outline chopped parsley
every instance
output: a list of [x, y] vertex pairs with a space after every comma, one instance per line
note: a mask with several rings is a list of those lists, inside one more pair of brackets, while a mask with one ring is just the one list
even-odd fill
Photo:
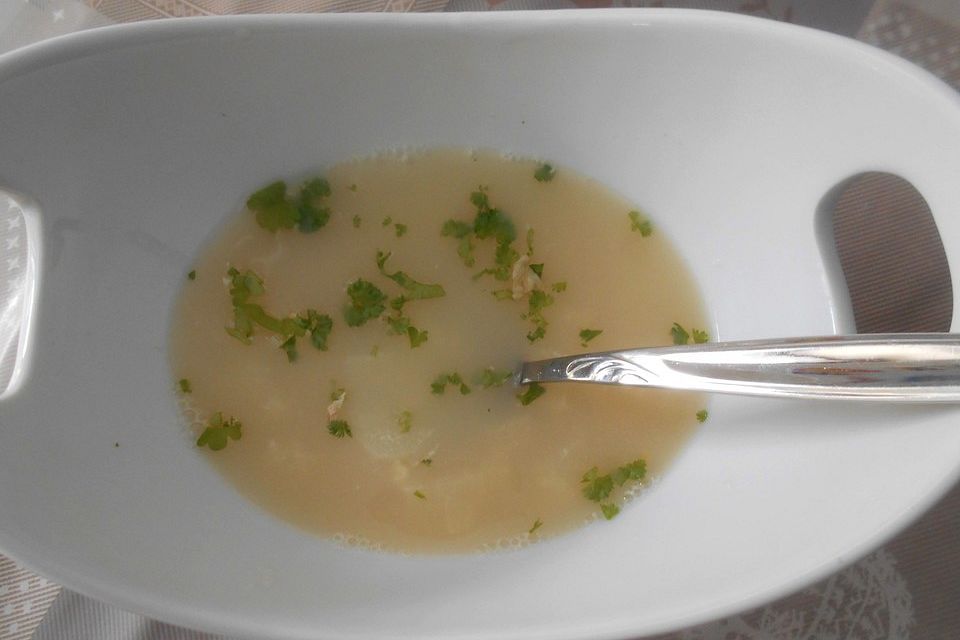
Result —
[[620, 513], [620, 507], [613, 503], [600, 504], [601, 510], [603, 515], [606, 520], [610, 520], [614, 517]]
[[537, 167], [534, 173], [534, 178], [539, 182], [549, 182], [553, 180], [556, 175], [556, 170], [550, 163], [543, 163]]
[[196, 270], [192, 270], [187, 274], [187, 278], [192, 281], [196, 280]]
[[348, 423], [343, 420], [333, 420], [328, 423], [328, 432], [333, 436], [337, 438], [352, 437], [352, 432]]
[[530, 294], [528, 298], [528, 312], [521, 317], [530, 321], [534, 324], [534, 329], [527, 333], [527, 338], [530, 342], [534, 342], [544, 337], [548, 323], [543, 314], [543, 309], [553, 304], [554, 300], [553, 296], [539, 289], [535, 289]]
[[463, 380], [461, 375], [456, 372], [451, 373], [446, 373], [438, 375], [431, 384], [431, 393], [439, 395], [443, 395], [448, 384], [459, 387], [460, 395], [466, 395], [470, 393], [471, 389]]
[[553, 284], [551, 288], [553, 292], [557, 293], [565, 291], [567, 288], [567, 284], [564, 280]]
[[427, 499], [426, 498], [425, 494], [421, 491], [417, 490], [413, 492], [413, 495], [419, 499], [423, 500]]
[[693, 341], [698, 344], [708, 342], [709, 340], [709, 335], [706, 331], [694, 328], [689, 332], [678, 323], [674, 322], [670, 330], [671, 337], [675, 345], [684, 345], [689, 343], [692, 335]]
[[330, 195], [331, 191], [329, 184], [323, 177], [317, 177], [306, 182], [300, 187], [299, 194], [294, 198], [288, 196], [286, 182], [276, 181], [255, 192], [247, 199], [246, 207], [255, 213], [257, 223], [263, 228], [271, 232], [297, 227], [302, 233], [311, 233], [327, 225], [331, 214], [330, 209], [322, 205], [322, 200]]
[[234, 316], [233, 326], [226, 328], [227, 333], [247, 345], [251, 344], [256, 325], [277, 335], [280, 347], [286, 354], [289, 362], [297, 360], [296, 339], [309, 334], [312, 344], [319, 350], [327, 350], [327, 339], [332, 330], [333, 322], [329, 316], [310, 309], [293, 316], [281, 319], [271, 315], [261, 305], [253, 303], [249, 299], [263, 294], [265, 290], [263, 281], [256, 273], [249, 269], [242, 272], [232, 267], [228, 271], [229, 292], [233, 306]]
[[421, 283], [402, 271], [391, 273], [387, 272], [385, 268], [386, 261], [390, 258], [391, 253], [378, 250], [376, 260], [378, 269], [382, 275], [400, 285], [405, 292], [390, 300], [390, 306], [394, 314], [386, 319], [394, 334], [407, 335], [411, 348], [415, 348], [427, 341], [429, 333], [425, 330], [421, 330], [412, 325], [410, 318], [403, 314], [403, 309], [405, 304], [410, 301], [434, 298], [445, 296], [445, 291], [441, 285]]
[[[445, 291], [441, 285], [437, 284], [426, 284], [418, 282], [403, 271], [397, 271], [391, 274], [385, 270], [385, 264], [392, 254], [389, 252], [378, 251], [376, 261], [378, 269], [381, 274], [395, 282], [403, 288], [405, 292], [402, 296], [404, 302], [411, 300], [427, 299], [446, 296]], [[403, 305], [401, 303], [390, 303]]]
[[406, 433], [410, 431], [412, 427], [412, 414], [409, 410], [404, 410], [398, 415], [397, 422], [400, 428], [401, 433]]
[[703, 423], [706, 421], [709, 415], [707, 409], [701, 409], [696, 414], [696, 418], [698, 422]]
[[540, 518], [536, 518], [533, 524], [528, 531], [528, 535], [533, 535], [543, 524]]
[[355, 214], [352, 218], [352, 224], [354, 228], [360, 228], [362, 220], [361, 216]]
[[399, 223], [394, 223], [395, 234], [397, 238], [401, 237], [405, 235], [408, 229], [407, 225]]
[[432, 458], [425, 458], [420, 460], [420, 464], [424, 465], [425, 466], [430, 466], [432, 463]]
[[615, 503], [603, 503], [608, 499], [615, 489], [621, 487], [629, 481], [642, 481], [646, 475], [646, 464], [644, 460], [638, 459], [625, 465], [618, 467], [610, 473], [601, 475], [597, 467], [590, 468], [581, 478], [582, 492], [585, 498], [591, 501], [599, 503], [604, 517], [609, 520], [616, 516], [620, 510]]
[[603, 333], [603, 330], [589, 329], [583, 329], [579, 332], [580, 342], [581, 346], [587, 347], [589, 342]]
[[192, 391], [192, 384], [187, 378], [183, 378], [178, 381], [178, 386], [181, 393], [186, 394], [190, 394]]
[[368, 281], [359, 278], [348, 286], [347, 294], [350, 299], [350, 303], [343, 312], [347, 325], [353, 327], [361, 326], [371, 319], [377, 318], [384, 312], [387, 296], [378, 288]]
[[517, 397], [523, 406], [527, 406], [545, 393], [546, 389], [538, 383], [534, 382], [527, 386], [527, 389], [522, 393], [517, 395]]
[[347, 188], [352, 192], [357, 192], [358, 188], [357, 184], [353, 183]]
[[236, 440], [240, 440], [242, 433], [242, 426], [240, 422], [232, 417], [225, 421], [221, 412], [217, 412], [209, 418], [206, 427], [197, 440], [195, 444], [199, 447], [207, 447], [211, 450], [216, 451], [221, 450], [227, 446], [229, 439]]
[[475, 383], [481, 386], [485, 389], [493, 387], [499, 387], [508, 381], [513, 377], [513, 372], [509, 370], [497, 370], [492, 367], [488, 367], [481, 372], [475, 379]]
[[457, 251], [459, 256], [467, 267], [472, 267], [475, 263], [475, 258], [473, 254], [475, 248], [472, 240], [473, 228], [470, 224], [463, 222], [450, 219], [446, 221], [442, 227], [441, 234], [446, 237], [453, 237], [460, 240]]
[[381, 223], [383, 227], [387, 227], [391, 225], [393, 221], [391, 216], [388, 216], [383, 219], [382, 223]]
[[332, 330], [333, 322], [329, 315], [323, 314], [319, 314], [316, 310], [308, 309], [306, 313], [306, 317], [298, 316], [298, 320], [302, 323], [302, 327], [306, 333], [310, 334], [310, 339], [313, 346], [319, 350], [324, 351], [328, 350], [327, 339]]
[[641, 212], [633, 210], [628, 213], [632, 231], [638, 231], [642, 237], [649, 237], [652, 233], [653, 229], [650, 221], [642, 216]]

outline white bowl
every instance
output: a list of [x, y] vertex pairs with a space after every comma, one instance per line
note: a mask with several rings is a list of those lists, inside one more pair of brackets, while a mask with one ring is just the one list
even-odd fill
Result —
[[960, 469], [960, 432], [956, 408], [902, 408], [717, 398], [707, 422], [660, 484], [617, 518], [516, 552], [446, 557], [406, 557], [342, 548], [289, 527], [242, 499], [189, 445], [178, 427], [165, 351], [170, 305], [198, 248], [251, 189], [276, 176], [294, 175], [386, 148], [462, 145], [548, 158], [598, 179], [644, 206], [692, 266], [721, 339], [834, 333], [852, 329], [842, 286], [820, 256], [818, 202], [836, 183], [863, 170], [888, 170], [909, 180], [927, 197], [954, 267], [960, 250], [960, 111], [956, 95], [930, 76], [885, 53], [835, 36], [765, 21], [697, 11], [625, 11], [491, 15], [264, 17], [175, 21], [104, 29], [67, 37], [0, 57], [0, 184], [33, 197], [30, 249], [39, 266], [22, 363], [13, 390], [0, 400], [0, 549], [72, 589], [163, 620], [210, 630], [263, 637], [392, 638], [611, 638], [657, 632], [728, 614], [801, 587], [857, 558], [902, 528], [948, 488]]

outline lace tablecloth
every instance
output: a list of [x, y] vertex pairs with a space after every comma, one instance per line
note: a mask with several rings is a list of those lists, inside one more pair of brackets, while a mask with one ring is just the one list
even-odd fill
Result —
[[[960, 0], [677, 0], [91, 0], [0, 0], [0, 52], [64, 33], [120, 22], [229, 13], [348, 11], [452, 11], [627, 6], [658, 6], [720, 9], [808, 25], [854, 37], [910, 59], [960, 89]], [[946, 639], [960, 636], [960, 488], [956, 488], [918, 522], [875, 553], [814, 586], [756, 610], [657, 638], [661, 640], [863, 640]], [[100, 638], [112, 640], [195, 640], [215, 637], [149, 620], [68, 591], [0, 556], [0, 640], [46, 640]], [[0, 194], [0, 336], [11, 334], [3, 330], [17, 315], [15, 298], [24, 270], [18, 206]], [[891, 313], [881, 296], [860, 316], [871, 322], [889, 323]], [[0, 388], [12, 361], [12, 345], [0, 342]], [[854, 269], [860, 259], [855, 236], [849, 249]], [[898, 211], [888, 224], [900, 225], [912, 212]], [[901, 326], [902, 332], [918, 327]]]

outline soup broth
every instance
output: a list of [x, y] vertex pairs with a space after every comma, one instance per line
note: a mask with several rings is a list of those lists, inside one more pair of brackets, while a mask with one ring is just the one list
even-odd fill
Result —
[[520, 361], [587, 351], [667, 344], [685, 337], [705, 339], [703, 313], [692, 278], [666, 239], [638, 208], [594, 181], [568, 171], [488, 152], [437, 150], [409, 155], [387, 154], [333, 166], [314, 187], [259, 192], [198, 256], [172, 316], [171, 363], [184, 411], [205, 456], [239, 491], [271, 513], [304, 529], [348, 542], [402, 552], [458, 552], [518, 545], [569, 530], [591, 519], [613, 517], [625, 502], [659, 475], [704, 414], [704, 397], [698, 394], [572, 384], [517, 389], [510, 376]]

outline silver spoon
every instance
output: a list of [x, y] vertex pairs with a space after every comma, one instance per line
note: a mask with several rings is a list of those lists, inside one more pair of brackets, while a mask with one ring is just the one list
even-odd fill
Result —
[[960, 334], [915, 333], [911, 334], [874, 334], [710, 343], [592, 353], [524, 363], [518, 368], [518, 384], [557, 382], [585, 382], [714, 392], [773, 397], [854, 399], [911, 402], [960, 402]]

